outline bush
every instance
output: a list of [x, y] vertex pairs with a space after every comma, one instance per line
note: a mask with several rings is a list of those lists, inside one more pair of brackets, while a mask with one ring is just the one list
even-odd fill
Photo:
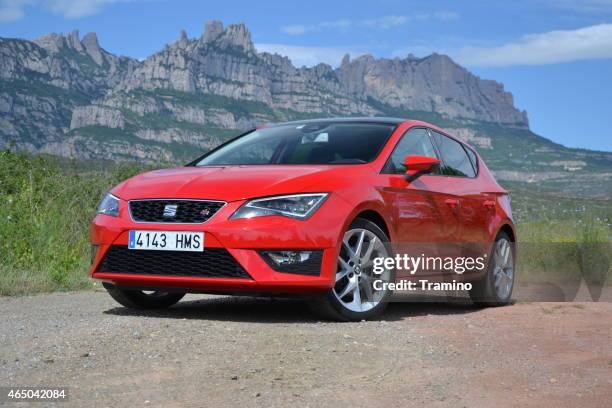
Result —
[[63, 162], [52, 156], [16, 153], [1, 151], [0, 159], [0, 295], [19, 294], [41, 291], [84, 288], [92, 285], [86, 273], [89, 262], [89, 223], [94, 215], [97, 204], [103, 193], [121, 180], [141, 171], [143, 167], [132, 164], [111, 165], [106, 170], [87, 171], [77, 162]]
[[562, 219], [545, 214], [539, 214], [537, 220], [525, 221], [518, 224], [519, 239], [518, 278], [520, 282], [543, 282], [559, 284], [570, 283], [580, 283], [583, 279], [596, 280], [599, 285], [612, 284], [612, 280], [607, 279], [609, 272], [609, 256], [611, 231], [607, 221], [592, 213], [586, 211], [574, 218]]

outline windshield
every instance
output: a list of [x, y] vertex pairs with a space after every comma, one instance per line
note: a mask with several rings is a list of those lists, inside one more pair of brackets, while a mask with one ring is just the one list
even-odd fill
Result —
[[259, 129], [238, 138], [212, 151], [201, 159], [196, 165], [200, 166], [215, 165], [251, 165], [274, 164], [360, 164], [372, 161], [378, 154], [394, 130], [395, 126], [390, 124], [337, 122], [324, 122], [284, 125]]

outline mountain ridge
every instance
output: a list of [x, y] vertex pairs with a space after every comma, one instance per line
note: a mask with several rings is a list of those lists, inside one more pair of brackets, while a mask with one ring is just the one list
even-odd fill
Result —
[[[1, 81], [32, 81], [71, 92], [79, 92], [92, 104], [84, 104], [74, 94], [64, 105], [63, 110], [71, 110], [70, 121], [63, 115], [52, 116], [50, 122], [63, 122], [64, 126], [45, 129], [46, 135], [33, 140], [29, 147], [44, 146], [46, 138], [59, 139], [70, 130], [86, 126], [108, 126], [119, 129], [123, 122], [112, 109], [122, 104], [113, 95], [122, 91], [168, 89], [181, 92], [206, 94], [264, 103], [273, 109], [286, 110], [308, 115], [324, 115], [385, 114], [367, 102], [371, 98], [390, 107], [439, 112], [449, 117], [501, 122], [508, 126], [528, 127], [526, 114], [515, 109], [511, 94], [504, 91], [503, 86], [493, 81], [481, 80], [445, 57], [437, 54], [421, 59], [412, 58], [387, 60], [365, 55], [351, 61], [347, 56], [336, 70], [325, 64], [296, 68], [287, 57], [256, 51], [249, 31], [244, 24], [235, 24], [224, 27], [221, 21], [208, 21], [201, 37], [190, 39], [183, 30], [177, 40], [142, 61], [127, 57], [116, 56], [100, 47], [96, 33], [88, 33], [81, 39], [77, 30], [66, 35], [51, 33], [34, 40], [0, 39], [0, 50], [3, 56]], [[484, 84], [476, 98], [458, 88], [442, 84], [418, 71], [418, 65], [424, 63], [445, 73], [450, 82], [456, 76], [455, 84], [466, 78], [472, 85]], [[251, 126], [264, 118], [254, 117], [249, 120], [217, 120], [215, 126], [243, 128]], [[2, 132], [2, 136], [16, 136], [15, 123], [11, 123], [11, 111], [6, 109], [2, 113], [12, 132]], [[482, 102], [497, 97], [500, 103], [488, 105]], [[11, 105], [11, 95], [4, 95], [5, 105]], [[412, 78], [407, 78], [406, 71], [417, 72]], [[398, 72], [390, 72], [380, 65], [385, 65]], [[384, 76], [383, 81], [372, 80], [377, 76]], [[365, 73], [360, 79], [359, 72]]]
[[493, 169], [513, 179], [525, 177], [522, 171], [533, 171], [545, 179], [562, 180], [568, 175], [591, 174], [599, 169], [609, 170], [612, 164], [612, 153], [567, 148], [531, 133], [526, 112], [515, 108], [513, 96], [498, 82], [480, 78], [444, 55], [434, 54], [421, 58], [413, 57], [387, 59], [364, 55], [352, 58], [347, 54], [336, 69], [324, 63], [309, 67], [295, 67], [287, 56], [257, 51], [245, 24], [223, 25], [219, 20], [208, 21], [201, 36], [190, 39], [182, 30], [177, 39], [142, 61], [112, 54], [101, 47], [94, 32], [81, 38], [77, 30], [67, 35], [51, 33], [33, 41], [0, 37], [0, 148], [11, 145], [19, 149], [85, 159], [135, 159], [153, 162], [184, 160], [212, 147], [235, 134], [263, 123], [331, 116], [396, 116], [427, 120], [447, 129], [479, 150]]

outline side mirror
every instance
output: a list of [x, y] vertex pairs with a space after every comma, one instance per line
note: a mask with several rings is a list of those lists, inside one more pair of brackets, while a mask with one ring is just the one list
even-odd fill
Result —
[[406, 156], [404, 160], [404, 164], [406, 168], [406, 180], [410, 182], [415, 180], [422, 175], [431, 173], [437, 170], [440, 164], [440, 160], [436, 158], [424, 156]]

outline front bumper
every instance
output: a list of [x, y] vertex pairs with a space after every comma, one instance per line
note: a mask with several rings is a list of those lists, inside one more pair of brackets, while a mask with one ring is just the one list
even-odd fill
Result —
[[[149, 288], [163, 288], [196, 292], [225, 293], [247, 292], [254, 293], [281, 293], [291, 294], [325, 292], [333, 286], [339, 245], [344, 226], [337, 216], [346, 204], [340, 199], [330, 197], [323, 207], [336, 208], [333, 212], [320, 208], [309, 220], [303, 221], [274, 216], [247, 219], [229, 220], [230, 215], [245, 201], [230, 202], [203, 224], [135, 223], [129, 215], [126, 201], [120, 200], [119, 216], [115, 217], [99, 214], [93, 220], [91, 230], [91, 242], [97, 249], [93, 255], [90, 276], [120, 287]], [[215, 277], [214, 270], [204, 276], [188, 276], [138, 273], [134, 274], [111, 270], [104, 266], [104, 260], [110, 251], [127, 247], [129, 230], [143, 230], [186, 231], [200, 231], [205, 233], [205, 251], [215, 248], [220, 250], [209, 252], [227, 252], [247, 274], [241, 276]], [[292, 249], [322, 251], [320, 273], [314, 276], [275, 271], [259, 254], [259, 250], [275, 250]], [[213, 270], [214, 258], [212, 262], [203, 262], [205, 268]], [[171, 256], [180, 257], [180, 253], [173, 252]], [[158, 252], [154, 251], [133, 251], [138, 252]]]

